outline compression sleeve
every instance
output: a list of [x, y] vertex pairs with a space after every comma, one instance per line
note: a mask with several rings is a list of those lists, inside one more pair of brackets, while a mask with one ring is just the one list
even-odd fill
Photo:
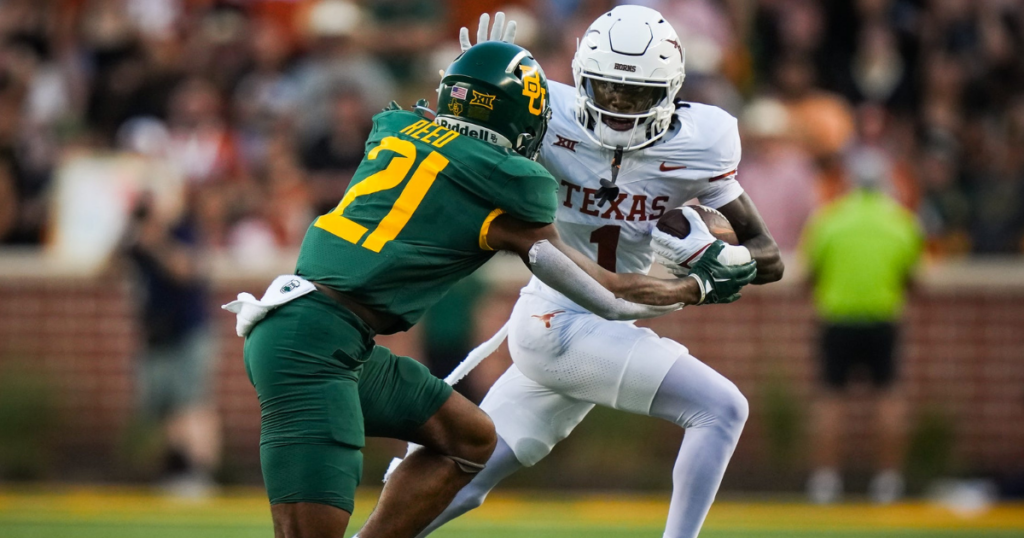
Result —
[[541, 240], [534, 244], [529, 251], [529, 264], [533, 274], [542, 281], [589, 311], [609, 320], [630, 320], [656, 317], [683, 308], [683, 303], [659, 306], [635, 303], [616, 297], [547, 240]]

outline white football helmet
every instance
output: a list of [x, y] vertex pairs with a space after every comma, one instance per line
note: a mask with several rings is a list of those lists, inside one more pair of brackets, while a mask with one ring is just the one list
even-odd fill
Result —
[[675, 31], [659, 12], [643, 6], [623, 5], [615, 8], [595, 20], [579, 42], [572, 66], [577, 93], [575, 108], [577, 121], [593, 141], [608, 149], [634, 150], [647, 146], [664, 136], [670, 125], [675, 109], [674, 99], [684, 80], [685, 55]]

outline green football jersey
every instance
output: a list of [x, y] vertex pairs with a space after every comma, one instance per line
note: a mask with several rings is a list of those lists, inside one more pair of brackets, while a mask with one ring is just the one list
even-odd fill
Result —
[[486, 244], [486, 234], [492, 220], [503, 212], [528, 222], [551, 223], [555, 218], [558, 186], [554, 179], [542, 166], [511, 151], [434, 124], [411, 112], [398, 110], [377, 114], [366, 147], [366, 154], [340, 204], [333, 211], [316, 219], [304, 238], [297, 264], [297, 274], [342, 292], [366, 307], [397, 316], [403, 321], [393, 330], [407, 330], [456, 283], [484, 264], [495, 252]]

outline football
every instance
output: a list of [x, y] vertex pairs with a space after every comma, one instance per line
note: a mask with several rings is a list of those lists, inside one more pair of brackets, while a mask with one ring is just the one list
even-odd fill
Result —
[[[730, 245], [738, 245], [738, 239], [733, 228], [725, 216], [715, 209], [701, 205], [690, 205], [695, 210], [707, 226], [712, 235]], [[658, 221], [656, 225], [658, 229], [679, 238], [686, 238], [690, 232], [690, 224], [679, 207], [666, 212]]]

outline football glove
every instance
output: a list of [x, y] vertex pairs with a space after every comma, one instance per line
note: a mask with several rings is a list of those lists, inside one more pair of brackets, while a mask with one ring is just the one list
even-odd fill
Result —
[[695, 263], [689, 271], [688, 278], [694, 278], [700, 287], [701, 297], [697, 304], [721, 304], [734, 302], [740, 298], [740, 291], [742, 287], [753, 281], [757, 273], [756, 262], [752, 261], [739, 265], [727, 265], [719, 262], [719, 255], [727, 244], [719, 240], [716, 240], [704, 250], [704, 255]]
[[[509, 43], [514, 43], [516, 28], [516, 22], [511, 20], [505, 23], [505, 14], [499, 11], [495, 13], [494, 24], [490, 30], [490, 34], [488, 37], [488, 27], [490, 19], [489, 15], [485, 13], [481, 15], [477, 35], [477, 44], [489, 41], [501, 41]], [[468, 28], [462, 27], [460, 31], [460, 45], [463, 52], [474, 46], [470, 41]]]
[[[680, 208], [690, 225], [690, 232], [686, 238], [678, 238], [655, 227], [652, 230], [652, 240], [651, 245], [658, 261], [662, 265], [671, 273], [680, 277], [688, 275], [693, 265], [703, 257], [708, 247], [717, 240], [698, 213], [691, 207], [684, 206]], [[749, 250], [745, 247], [724, 244], [718, 255], [718, 261], [725, 265], [741, 265], [752, 260]]]

